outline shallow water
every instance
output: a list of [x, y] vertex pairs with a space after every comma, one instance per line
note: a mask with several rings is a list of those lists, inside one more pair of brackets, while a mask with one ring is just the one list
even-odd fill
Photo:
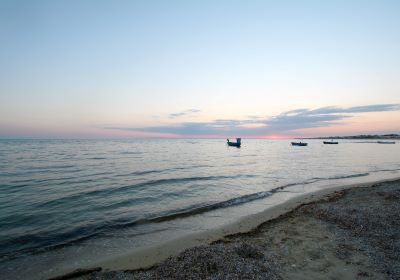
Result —
[[228, 147], [223, 140], [136, 139], [132, 140], [0, 140], [0, 271], [9, 278], [24, 278], [35, 273], [41, 278], [52, 274], [57, 267], [76, 267], [90, 264], [99, 259], [121, 254], [140, 247], [145, 247], [170, 237], [218, 226], [244, 215], [260, 211], [259, 201], [294, 186], [299, 186], [304, 191], [315, 185], [324, 186], [333, 182], [340, 183], [400, 173], [400, 143], [390, 145], [344, 140], [338, 145], [323, 145], [321, 140], [309, 140], [308, 147], [292, 147], [289, 140], [267, 140], [243, 139], [242, 148]]

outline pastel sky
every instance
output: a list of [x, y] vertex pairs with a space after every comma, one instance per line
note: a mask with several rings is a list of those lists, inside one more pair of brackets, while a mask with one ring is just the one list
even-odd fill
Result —
[[348, 1], [266, 1], [205, 0], [201, 1], [104, 1], [98, 0], [34, 1], [0, 0], [0, 138], [82, 138], [125, 137], [290, 137], [344, 135], [367, 133], [400, 133], [400, 1]]

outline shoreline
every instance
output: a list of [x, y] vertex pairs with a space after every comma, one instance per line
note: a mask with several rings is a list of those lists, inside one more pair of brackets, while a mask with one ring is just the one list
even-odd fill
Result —
[[[161, 263], [171, 257], [175, 257], [187, 249], [210, 244], [222, 240], [228, 236], [240, 234], [249, 234], [262, 225], [270, 221], [277, 220], [282, 216], [289, 213], [303, 205], [305, 205], [323, 200], [328, 196], [345, 190], [363, 187], [371, 187], [378, 184], [395, 182], [400, 180], [400, 177], [376, 180], [368, 182], [362, 182], [338, 186], [325, 187], [315, 191], [294, 196], [289, 198], [285, 192], [276, 193], [274, 199], [281, 199], [283, 202], [268, 208], [261, 212], [248, 216], [228, 225], [215, 229], [211, 229], [204, 232], [197, 233], [165, 242], [165, 243], [143, 249], [121, 256], [96, 263], [92, 268], [77, 270], [84, 274], [90, 273], [94, 266], [97, 271], [101, 267], [102, 272], [113, 271], [127, 271], [148, 269]], [[69, 271], [65, 271], [64, 275], [60, 273], [57, 276], [63, 275], [59, 279], [67, 279], [72, 277]]]

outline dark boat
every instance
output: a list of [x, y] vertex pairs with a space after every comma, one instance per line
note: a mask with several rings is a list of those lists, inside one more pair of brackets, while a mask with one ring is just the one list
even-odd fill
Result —
[[323, 141], [323, 144], [338, 144], [338, 142], [336, 141], [330, 140], [332, 141]]
[[291, 142], [291, 145], [294, 146], [307, 146], [308, 144], [309, 143], [299, 142]]
[[394, 144], [397, 142], [393, 141], [377, 141], [378, 144]]
[[228, 146], [240, 147], [241, 145], [241, 138], [236, 138], [236, 142], [230, 142], [228, 138], [227, 141]]

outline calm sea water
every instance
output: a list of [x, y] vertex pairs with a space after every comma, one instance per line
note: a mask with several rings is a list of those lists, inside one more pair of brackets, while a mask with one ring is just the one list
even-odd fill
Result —
[[338, 145], [323, 145], [321, 140], [309, 140], [309, 147], [292, 147], [289, 140], [243, 140], [242, 148], [227, 147], [225, 140], [193, 140], [142, 139], [130, 140], [0, 140], [0, 272], [8, 278], [29, 278], [33, 275], [39, 279], [52, 274], [59, 268], [86, 266], [99, 259], [125, 253], [136, 248], [149, 246], [167, 238], [190, 232], [199, 231], [224, 224], [246, 214], [261, 211], [256, 203], [281, 191], [286, 191], [293, 186], [302, 186], [303, 190], [317, 184], [321, 186], [332, 182], [343, 183], [356, 178], [365, 179], [378, 175], [382, 177], [396, 175], [400, 169], [400, 142], [393, 145], [383, 145], [344, 140]]

